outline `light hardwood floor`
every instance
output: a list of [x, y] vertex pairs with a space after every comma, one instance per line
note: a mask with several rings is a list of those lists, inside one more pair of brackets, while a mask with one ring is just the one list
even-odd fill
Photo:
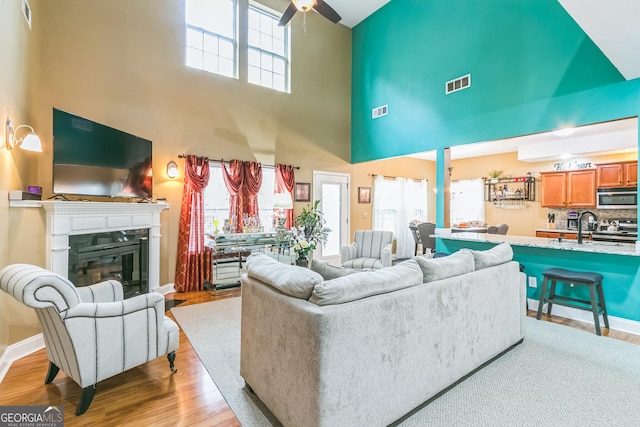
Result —
[[[107, 425], [164, 426], [241, 426], [213, 382], [184, 334], [180, 331], [180, 344], [176, 359], [177, 373], [173, 375], [169, 371], [167, 359], [163, 357], [99, 383], [92, 403], [88, 411], [80, 417], [74, 416], [81, 389], [61, 371], [50, 385], [43, 384], [48, 364], [44, 349], [17, 361], [12, 365], [0, 386], [0, 405], [64, 405], [65, 426]], [[186, 300], [180, 305], [187, 305], [240, 296], [240, 289], [229, 289], [210, 294], [206, 292], [195, 292], [166, 295], [167, 299]], [[560, 317], [543, 315], [544, 320], [592, 332], [594, 326]], [[640, 346], [640, 336], [612, 330], [603, 329], [603, 335], [635, 344]], [[535, 318], [535, 312], [529, 310], [528, 315]]]

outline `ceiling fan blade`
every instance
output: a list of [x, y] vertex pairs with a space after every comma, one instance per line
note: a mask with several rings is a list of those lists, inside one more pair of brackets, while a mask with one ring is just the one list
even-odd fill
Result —
[[297, 10], [296, 6], [292, 3], [290, 3], [288, 7], [285, 11], [280, 20], [278, 24], [280, 26], [284, 26], [289, 22], [296, 12]]
[[341, 19], [341, 16], [329, 5], [325, 1], [321, 0], [317, 0], [316, 4], [313, 7], [316, 11], [329, 20], [334, 23], [338, 23]]

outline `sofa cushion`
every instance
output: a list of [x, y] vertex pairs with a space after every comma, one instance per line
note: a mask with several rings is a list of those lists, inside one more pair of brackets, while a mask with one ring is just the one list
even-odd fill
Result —
[[349, 268], [345, 268], [340, 266], [335, 266], [323, 261], [315, 259], [312, 259], [311, 262], [310, 269], [316, 272], [322, 276], [325, 280], [329, 280], [333, 279], [357, 272], [357, 270]]
[[416, 261], [409, 260], [394, 266], [371, 271], [358, 272], [324, 282], [315, 286], [311, 297], [309, 301], [321, 306], [344, 303], [361, 299], [368, 297], [422, 284], [422, 272]]
[[470, 252], [473, 256], [476, 270], [478, 270], [489, 267], [502, 264], [511, 261], [513, 257], [513, 251], [511, 247], [508, 243], [501, 243], [488, 250], [480, 251], [468, 249], [461, 249], [461, 251]]
[[415, 257], [413, 258], [418, 264], [422, 270], [424, 283], [435, 281], [471, 272], [475, 270], [474, 258], [472, 254], [467, 251], [459, 251], [448, 256], [444, 257], [429, 259], [422, 257]]
[[247, 258], [247, 274], [251, 277], [266, 283], [284, 293], [297, 298], [308, 299], [311, 295], [314, 286], [324, 281], [321, 275], [315, 272], [303, 267], [282, 264], [265, 254], [256, 253], [251, 255]]

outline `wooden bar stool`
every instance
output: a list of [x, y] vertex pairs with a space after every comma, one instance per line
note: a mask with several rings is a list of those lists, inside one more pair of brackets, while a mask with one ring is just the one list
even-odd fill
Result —
[[[548, 303], [547, 314], [551, 314], [552, 304], [557, 304], [589, 311], [593, 313], [595, 327], [597, 336], [601, 334], [599, 315], [602, 314], [604, 322], [606, 328], [609, 328], [607, 313], [602, 284], [603, 277], [597, 273], [572, 271], [560, 268], [549, 268], [542, 273], [544, 278], [542, 283], [539, 304], [536, 318], [540, 320], [544, 303]], [[590, 300], [582, 299], [559, 295], [556, 295], [556, 281], [581, 286], [588, 286], [590, 294]], [[546, 295], [549, 280], [551, 282], [550, 293], [548, 297]]]

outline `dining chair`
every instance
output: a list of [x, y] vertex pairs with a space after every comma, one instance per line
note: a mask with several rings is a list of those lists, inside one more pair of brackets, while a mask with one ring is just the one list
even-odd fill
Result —
[[501, 224], [497, 224], [497, 232], [496, 234], [506, 235], [508, 231], [509, 227], [509, 225], [505, 223], [499, 223]]
[[425, 223], [418, 224], [418, 233], [422, 244], [423, 254], [426, 254], [427, 249], [431, 252], [435, 252], [436, 241], [434, 237], [429, 237], [436, 233], [435, 232], [436, 224], [428, 222], [423, 222]]
[[409, 223], [409, 228], [411, 232], [414, 239], [415, 245], [414, 252], [414, 256], [417, 255], [418, 246], [421, 242], [421, 240], [418, 229], [417, 223], [413, 222]]

